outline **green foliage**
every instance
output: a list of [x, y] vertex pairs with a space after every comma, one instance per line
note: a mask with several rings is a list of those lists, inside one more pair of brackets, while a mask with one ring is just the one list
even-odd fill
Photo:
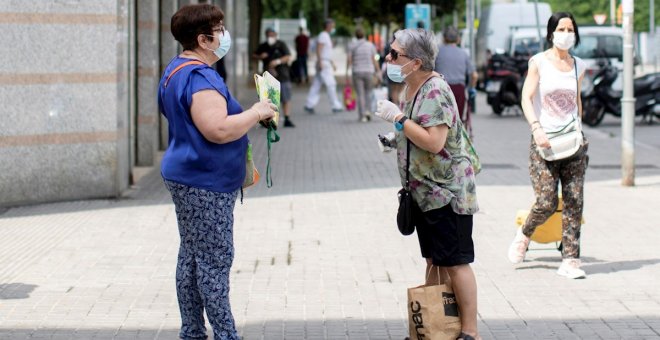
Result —
[[[336, 20], [337, 35], [350, 35], [354, 32], [355, 18], [363, 18], [362, 26], [369, 30], [372, 23], [391, 24], [403, 25], [406, 4], [415, 2], [412, 0], [328, 0], [329, 5], [329, 16]], [[262, 0], [264, 8], [263, 18], [298, 18], [301, 11], [307, 20], [308, 27], [312, 34], [316, 34], [322, 30], [323, 20], [323, 0]], [[437, 6], [438, 15], [451, 14], [455, 8], [463, 12], [465, 1], [443, 0], [426, 0], [422, 2]]]
[[[593, 14], [606, 14], [608, 18], [605, 25], [609, 25], [610, 21], [610, 0], [584, 0], [577, 2], [566, 0], [547, 0], [554, 12], [563, 11], [568, 11], [572, 13], [579, 25], [594, 25], [596, 24], [593, 18]], [[649, 28], [649, 0], [634, 0], [634, 32], [648, 32]], [[655, 5], [654, 10], [657, 24], [660, 15], [660, 6]], [[622, 2], [617, 0], [617, 6]]]
[[[363, 27], [367, 29], [374, 23], [403, 25], [406, 3], [414, 3], [414, 0], [328, 0], [329, 14], [336, 21], [337, 35], [350, 35], [354, 32], [355, 18], [363, 18]], [[261, 0], [264, 8], [263, 18], [297, 18], [301, 12], [307, 19], [309, 29], [314, 35], [323, 29], [323, 0]], [[549, 3], [553, 11], [571, 11], [579, 25], [595, 25], [593, 14], [607, 14], [609, 25], [610, 0], [584, 0], [580, 1], [568, 0], [539, 0]], [[451, 16], [454, 10], [458, 10], [460, 21], [459, 27], [464, 26], [465, 0], [426, 0], [421, 2], [437, 6], [437, 15], [433, 22], [434, 29], [438, 30], [443, 26], [451, 23]], [[649, 31], [649, 0], [635, 0], [634, 23], [635, 32]], [[655, 8], [656, 23], [660, 22], [660, 5], [656, 4]], [[482, 0], [481, 7], [487, 7], [492, 0]]]

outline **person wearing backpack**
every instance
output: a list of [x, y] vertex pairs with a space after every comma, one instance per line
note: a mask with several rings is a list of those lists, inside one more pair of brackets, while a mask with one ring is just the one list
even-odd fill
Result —
[[357, 95], [358, 121], [367, 122], [371, 120], [372, 95], [375, 76], [380, 78], [381, 73], [379, 65], [375, 57], [377, 53], [375, 45], [365, 39], [365, 33], [363, 28], [358, 27], [355, 32], [356, 40], [348, 47], [347, 66], [346, 76], [348, 80], [348, 74], [349, 68], [352, 72], [352, 82]]

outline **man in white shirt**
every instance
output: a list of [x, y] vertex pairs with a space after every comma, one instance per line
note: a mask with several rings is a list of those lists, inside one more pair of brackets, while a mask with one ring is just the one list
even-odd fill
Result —
[[336, 89], [336, 80], [334, 76], [334, 70], [337, 68], [332, 60], [332, 52], [333, 44], [330, 35], [334, 30], [335, 24], [333, 19], [326, 19], [324, 29], [318, 36], [316, 46], [316, 54], [317, 58], [316, 67], [316, 74], [309, 92], [304, 109], [309, 113], [314, 113], [314, 107], [319, 103], [321, 86], [325, 85], [332, 108], [332, 112], [342, 112], [342, 105], [337, 96]]

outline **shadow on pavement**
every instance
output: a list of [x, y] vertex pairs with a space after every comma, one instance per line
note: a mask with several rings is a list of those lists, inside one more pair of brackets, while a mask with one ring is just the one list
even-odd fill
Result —
[[[626, 318], [597, 318], [591, 319], [569, 318], [564, 315], [556, 318], [543, 318], [526, 321], [518, 319], [503, 319], [479, 320], [481, 335], [484, 339], [500, 338], [505, 333], [509, 338], [524, 339], [587, 339], [610, 338], [622, 339], [641, 338], [657, 338], [660, 334], [651, 326], [660, 323], [660, 317]], [[347, 319], [315, 320], [286, 320], [278, 319], [255, 323], [249, 323], [237, 330], [244, 340], [259, 339], [382, 339], [403, 340], [408, 334], [407, 321], [402, 319]], [[83, 339], [178, 339], [178, 329], [109, 329], [35, 328], [37, 329], [22, 329], [0, 330], [0, 339], [48, 339], [52, 338]], [[212, 338], [211, 332], [209, 328], [206, 333]]]
[[[655, 265], [660, 263], [660, 259], [633, 260], [627, 261], [617, 261], [611, 262], [600, 260], [590, 257], [582, 257], [582, 268], [588, 275], [613, 273], [625, 271], [631, 271], [640, 269], [645, 266]], [[547, 257], [535, 258], [527, 262], [522, 265], [518, 265], [515, 269], [520, 270], [547, 269], [554, 270], [558, 269], [561, 261], [561, 256], [555, 257]], [[539, 262], [547, 262], [545, 263], [537, 263]]]
[[35, 290], [38, 286], [37, 285], [20, 283], [2, 283], [0, 286], [0, 300], [19, 299], [26, 299], [30, 297], [30, 293]]
[[603, 274], [619, 272], [624, 271], [630, 271], [640, 269], [645, 266], [655, 265], [660, 263], [660, 259], [648, 259], [644, 260], [617, 261], [613, 262], [606, 262], [595, 264], [586, 264], [582, 266], [583, 270], [588, 274]]

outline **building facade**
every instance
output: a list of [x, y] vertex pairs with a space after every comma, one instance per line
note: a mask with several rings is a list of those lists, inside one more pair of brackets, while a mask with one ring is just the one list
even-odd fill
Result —
[[[188, 3], [211, 2], [221, 6], [226, 14], [226, 26], [230, 28], [233, 22], [243, 23], [243, 27], [237, 27], [231, 33], [235, 40], [246, 36], [247, 7], [244, 1], [234, 0], [215, 1], [153, 0], [0, 0], [0, 53], [3, 61], [0, 65], [0, 171], [0, 207], [75, 199], [117, 197], [132, 184], [134, 168], [157, 165], [159, 152], [167, 146], [167, 125], [158, 111], [156, 96], [158, 84], [163, 67], [181, 50], [170, 34], [170, 18], [177, 9]], [[235, 49], [227, 58], [228, 63], [240, 58], [237, 53], [241, 49]]]

